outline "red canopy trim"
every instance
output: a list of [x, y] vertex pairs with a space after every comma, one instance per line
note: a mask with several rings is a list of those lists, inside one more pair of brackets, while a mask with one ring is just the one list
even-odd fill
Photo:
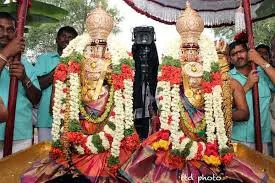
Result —
[[[210, 11], [208, 12], [216, 11], [220, 11], [237, 9], [238, 8], [240, 4], [240, 0], [195, 0], [188, 0], [192, 4], [192, 8], [197, 11]], [[154, 3], [158, 4], [163, 7], [167, 7], [179, 10], [183, 10], [185, 9], [185, 5], [187, 1], [187, 0], [169, 0], [170, 1], [164, 0], [142, 0], [145, 1], [150, 1]], [[251, 6], [253, 6], [259, 3], [261, 3], [265, 0], [251, 0]]]
[[[144, 15], [154, 20], [170, 25], [175, 24], [177, 17], [181, 14], [182, 10], [176, 9], [171, 6], [165, 4], [161, 4], [155, 0], [124, 0], [129, 6], [139, 13]], [[202, 17], [204, 19], [205, 27], [214, 27], [227, 26], [234, 25], [235, 15], [235, 9], [229, 9], [224, 8], [218, 11], [214, 10], [208, 11], [207, 11], [206, 7], [205, 10], [200, 10], [199, 13]], [[252, 16], [254, 21], [256, 21], [264, 19], [275, 15], [275, 13], [264, 17], [256, 18], [256, 10], [260, 7], [262, 0], [251, 5], [252, 11]], [[199, 0], [202, 1], [210, 1], [208, 0]], [[171, 1], [166, 1], [169, 2]]]

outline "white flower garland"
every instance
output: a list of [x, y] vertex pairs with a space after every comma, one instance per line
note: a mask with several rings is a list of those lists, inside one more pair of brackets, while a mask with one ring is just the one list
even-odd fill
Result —
[[179, 107], [180, 103], [180, 99], [179, 92], [180, 90], [179, 85], [173, 85], [172, 87], [171, 94], [172, 98], [171, 105], [171, 112], [172, 120], [170, 125], [171, 129], [171, 133], [170, 137], [172, 144], [172, 149], [179, 149], [180, 145], [179, 139], [180, 135], [180, 134], [178, 133], [182, 131], [179, 131], [180, 113]]
[[82, 155], [86, 152], [84, 152], [84, 148], [80, 145], [76, 145], [75, 148], [80, 155]]
[[198, 43], [200, 48], [199, 53], [200, 51], [200, 59], [203, 63], [203, 71], [211, 72], [211, 64], [214, 62], [218, 63], [218, 56], [216, 50], [215, 45], [213, 41], [209, 39], [205, 36], [202, 35], [200, 38]]
[[121, 90], [116, 90], [114, 93], [114, 108], [113, 110], [115, 114], [114, 121], [115, 126], [116, 124], [115, 134], [113, 137], [113, 139], [111, 151], [111, 155], [115, 157], [117, 157], [119, 156], [121, 140], [124, 138], [123, 132], [124, 134], [124, 123], [125, 115], [123, 103], [123, 94]]
[[70, 103], [70, 116], [69, 114], [70, 120], [74, 120], [79, 121], [79, 105], [80, 101], [79, 100], [80, 82], [79, 77], [77, 73], [70, 73], [69, 76], [69, 80], [70, 88], [69, 92], [70, 98], [69, 105]]
[[165, 81], [159, 81], [158, 84], [158, 97], [162, 97], [161, 101], [160, 99], [159, 102], [160, 107], [161, 105], [160, 118], [160, 124], [161, 124], [160, 128], [164, 130], [170, 130], [170, 126], [168, 125], [168, 121], [170, 113], [171, 100], [170, 87], [170, 83]]
[[66, 84], [61, 81], [57, 80], [55, 84], [55, 92], [53, 110], [53, 117], [52, 132], [51, 130], [53, 140], [54, 142], [60, 139], [60, 135], [61, 121], [64, 120], [65, 112], [61, 112], [62, 110], [65, 111], [66, 107], [66, 103], [64, 102], [63, 104], [62, 100], [63, 102], [66, 98], [66, 94], [64, 91], [65, 88], [66, 90]]
[[213, 94], [211, 93], [205, 93], [204, 96], [205, 102], [205, 106], [204, 108], [205, 112], [206, 128], [207, 142], [214, 143], [216, 136], [215, 131], [216, 127], [213, 116]]
[[94, 145], [92, 142], [93, 136], [94, 135], [89, 135], [87, 138], [87, 140], [85, 144], [89, 150], [90, 150], [92, 154], [98, 154], [98, 150]]
[[124, 111], [125, 116], [125, 120], [124, 127], [125, 129], [129, 129], [133, 127], [134, 116], [133, 109], [133, 96], [132, 98], [133, 92], [133, 81], [129, 79], [128, 80], [124, 80], [124, 84], [125, 88], [123, 91], [124, 101], [124, 105], [125, 113]]
[[214, 114], [216, 125], [216, 132], [218, 140], [219, 148], [220, 150], [226, 148], [228, 148], [227, 144], [228, 140], [224, 124], [224, 114], [222, 110], [222, 90], [220, 85], [213, 87], [213, 104]]
[[81, 35], [77, 36], [77, 37], [70, 41], [69, 45], [63, 50], [61, 57], [66, 57], [70, 56], [73, 52], [77, 52], [81, 54], [83, 54], [85, 49], [86, 49], [87, 45], [89, 45], [91, 42], [91, 38], [89, 34], [85, 32]]
[[[207, 93], [204, 95], [205, 101], [205, 116], [207, 127], [206, 125], [207, 142], [212, 142], [213, 144], [214, 140], [218, 139], [219, 149], [227, 148], [228, 146], [227, 145], [228, 139], [226, 135], [226, 131], [224, 125], [224, 114], [222, 110], [222, 93], [221, 86], [219, 85], [212, 88], [212, 93], [208, 94]], [[203, 60], [203, 71], [211, 72], [211, 64], [214, 63], [218, 63], [218, 57], [215, 46], [213, 41], [203, 36], [201, 36], [201, 38], [199, 42], [201, 59]], [[215, 133], [214, 135], [215, 131], [216, 129], [216, 135]]]
[[197, 141], [193, 141], [192, 146], [191, 146], [189, 155], [186, 157], [186, 160], [191, 160], [195, 158], [197, 154], [198, 150], [198, 142]]

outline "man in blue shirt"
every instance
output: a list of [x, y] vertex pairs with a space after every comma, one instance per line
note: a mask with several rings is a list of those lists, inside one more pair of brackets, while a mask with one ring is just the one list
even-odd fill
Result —
[[[8, 103], [8, 101], [10, 78], [12, 76], [16, 77], [19, 81], [18, 82], [18, 90], [15, 117], [14, 135], [13, 148], [13, 152], [15, 152], [28, 147], [32, 145], [32, 116], [31, 112], [32, 110], [32, 106], [38, 103], [41, 97], [41, 93], [39, 85], [34, 69], [30, 63], [24, 58], [22, 58], [21, 62], [14, 60], [14, 57], [18, 54], [24, 51], [25, 46], [24, 39], [19, 37], [15, 37], [15, 19], [9, 14], [4, 12], [0, 12], [0, 89], [0, 96], [3, 100], [6, 107]], [[5, 134], [5, 122], [0, 125], [0, 156], [2, 156], [3, 150], [3, 142]]]
[[56, 40], [57, 46], [57, 52], [48, 52], [39, 56], [35, 65], [35, 69], [39, 80], [40, 87], [42, 91], [42, 95], [40, 103], [38, 109], [37, 117], [38, 137], [39, 142], [46, 140], [51, 140], [52, 117], [50, 114], [50, 104], [52, 89], [54, 71], [56, 67], [59, 63], [60, 57], [64, 48], [68, 45], [71, 40], [75, 38], [78, 34], [74, 28], [69, 26], [66, 26], [59, 29]]
[[[236, 41], [229, 45], [230, 50], [229, 54], [231, 63], [234, 67], [230, 72], [231, 76], [235, 79], [239, 81], [242, 85], [246, 94], [246, 99], [249, 107], [250, 113], [249, 121], [234, 122], [232, 132], [232, 140], [243, 143], [252, 148], [255, 148], [254, 120], [253, 105], [252, 92], [252, 88], [254, 84], [258, 83], [259, 93], [260, 113], [261, 119], [261, 127], [263, 147], [263, 153], [268, 154], [270, 151], [268, 146], [271, 141], [271, 132], [269, 107], [270, 103], [271, 95], [271, 91], [275, 91], [274, 82], [275, 84], [275, 69], [265, 60], [261, 56], [258, 52], [253, 49], [248, 50], [246, 44], [240, 41]], [[258, 66], [257, 70], [252, 70], [251, 63], [252, 61]]]

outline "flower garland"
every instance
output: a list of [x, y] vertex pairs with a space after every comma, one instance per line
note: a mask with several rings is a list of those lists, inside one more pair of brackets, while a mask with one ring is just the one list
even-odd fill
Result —
[[[176, 60], [171, 57], [165, 57], [158, 76], [157, 97], [159, 100], [161, 133], [160, 138], [150, 145], [156, 150], [167, 149], [171, 143], [172, 145], [171, 152], [177, 156], [181, 156], [187, 160], [202, 160], [209, 164], [216, 166], [220, 165], [221, 162], [226, 163], [232, 159], [232, 154], [229, 153], [227, 144], [228, 140], [224, 126], [224, 115], [222, 109], [222, 104], [221, 75], [219, 71], [218, 56], [216, 52], [214, 43], [210, 40], [202, 37], [199, 42], [200, 50], [200, 59], [203, 60], [203, 72], [204, 70], [203, 80], [201, 84], [204, 92], [205, 106], [205, 116], [200, 125], [195, 128], [188, 123], [184, 113], [184, 109], [181, 103], [179, 90], [181, 79], [181, 69], [179, 60]], [[206, 130], [207, 139], [207, 143], [200, 141], [194, 141], [184, 134], [179, 127], [180, 117], [181, 117], [185, 126], [191, 133], [199, 133], [202, 131]], [[168, 132], [170, 138], [165, 137]]]
[[66, 84], [59, 80], [57, 80], [55, 84], [55, 98], [53, 108], [53, 117], [52, 132], [52, 137], [54, 142], [60, 139], [60, 130], [62, 122], [64, 119], [64, 115], [66, 103], [65, 104], [66, 94]]
[[[76, 151], [67, 151], [71, 153], [76, 152], [79, 154], [98, 154], [110, 150], [110, 156], [108, 162], [111, 166], [119, 163], [119, 157], [121, 146], [131, 151], [136, 148], [138, 141], [134, 135], [133, 96], [133, 82], [134, 76], [133, 63], [133, 59], [129, 57], [121, 59], [119, 65], [113, 65], [114, 74], [112, 76], [112, 85], [110, 88], [110, 93], [108, 102], [105, 108], [105, 112], [99, 117], [95, 119], [88, 115], [82, 105], [80, 98], [81, 94], [80, 75], [81, 62], [84, 57], [83, 54], [85, 49], [90, 42], [90, 36], [85, 34], [74, 38], [63, 52], [61, 59], [61, 64], [59, 64], [54, 75], [55, 85], [55, 91], [53, 113], [54, 118], [52, 131], [54, 143], [53, 144], [52, 153], [61, 154], [62, 150], [60, 140], [63, 136], [69, 146], [64, 148], [74, 148]], [[81, 131], [79, 116], [80, 111], [89, 122], [101, 122], [105, 120], [109, 120], [102, 131], [92, 135], [84, 135]], [[63, 130], [64, 113], [67, 112], [69, 124], [67, 130]], [[68, 111], [65, 110], [67, 104], [70, 107]], [[66, 101], [66, 96], [70, 99]], [[70, 154], [66, 156], [71, 156]]]
[[195, 158], [199, 154], [198, 156], [203, 156], [204, 150], [199, 150], [198, 143], [193, 141], [188, 137], [186, 137], [179, 127], [180, 117], [180, 108], [181, 102], [179, 93], [180, 93], [181, 72], [180, 65], [178, 60], [171, 59], [171, 57], [166, 57], [161, 67], [161, 71], [158, 77], [158, 91], [157, 95], [159, 99], [160, 111], [160, 117], [161, 129], [162, 133], [166, 133], [167, 130], [170, 131], [170, 139], [162, 138], [151, 145], [155, 150], [160, 149], [167, 149], [172, 141], [172, 152], [177, 155], [183, 156], [187, 160], [191, 160]]

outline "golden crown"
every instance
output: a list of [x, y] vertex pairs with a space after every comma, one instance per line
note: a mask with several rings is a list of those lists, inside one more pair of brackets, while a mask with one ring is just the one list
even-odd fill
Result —
[[87, 17], [86, 22], [86, 28], [93, 41], [95, 41], [95, 42], [100, 40], [107, 41], [107, 39], [109, 35], [112, 31], [114, 22], [113, 17], [105, 11], [102, 7], [101, 3], [99, 3], [96, 9], [90, 12]]
[[186, 8], [182, 14], [177, 19], [176, 24], [176, 28], [181, 37], [182, 41], [182, 44], [197, 44], [198, 42], [198, 40], [204, 28], [204, 24], [203, 20], [199, 14], [194, 10], [191, 7], [190, 1], [189, 3], [187, 0], [186, 7]]

